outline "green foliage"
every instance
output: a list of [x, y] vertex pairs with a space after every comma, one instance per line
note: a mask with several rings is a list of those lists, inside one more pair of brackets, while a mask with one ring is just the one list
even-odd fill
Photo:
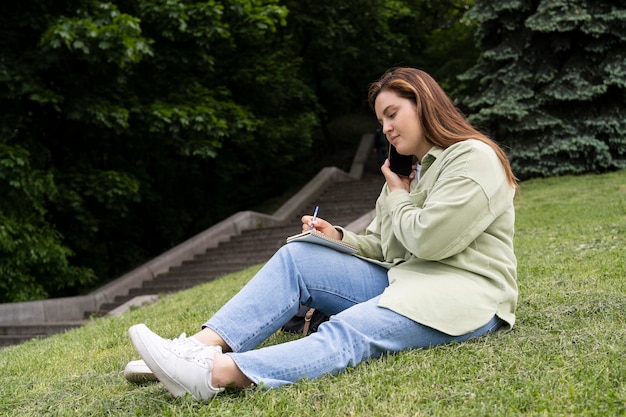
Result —
[[[308, 152], [311, 127], [315, 122], [308, 109], [313, 99], [302, 82], [292, 76], [298, 61], [289, 51], [276, 53], [273, 35], [286, 23], [286, 9], [273, 0], [231, 0], [216, 2], [189, 2], [181, 0], [142, 2], [110, 2], [91, 0], [78, 4], [69, 0], [51, 3], [5, 4], [0, 19], [0, 142], [12, 147], [18, 143], [26, 151], [25, 162], [47, 177], [56, 192], [54, 197], [36, 200], [46, 215], [40, 221], [54, 238], [65, 243], [77, 268], [92, 268], [101, 281], [108, 280], [176, 244], [259, 198], [269, 178], [256, 175], [275, 167], [284, 172], [293, 168], [294, 161]], [[245, 68], [237, 59], [243, 55], [255, 65]], [[281, 175], [276, 183], [281, 186], [289, 180], [289, 175]], [[68, 287], [78, 281], [66, 275]], [[50, 295], [65, 295], [65, 291], [53, 291]], [[266, 130], [278, 121], [279, 128]]]
[[30, 165], [30, 157], [28, 152], [19, 146], [11, 147], [0, 143], [0, 193], [3, 197], [0, 201], [0, 277], [0, 302], [21, 301], [46, 298], [50, 293], [58, 293], [68, 288], [92, 283], [93, 275], [89, 269], [72, 266], [70, 262], [73, 252], [64, 243], [61, 234], [52, 228], [46, 218], [46, 203], [54, 199], [57, 194], [52, 177], [49, 173], [33, 170]]
[[285, 39], [303, 60], [302, 77], [313, 88], [321, 106], [316, 111], [323, 133], [324, 147], [333, 149], [340, 138], [334, 136], [328, 125], [330, 121], [338, 116], [366, 108], [366, 95], [369, 84], [390, 68], [396, 66], [417, 66], [429, 72], [454, 96], [463, 94], [468, 87], [458, 82], [455, 77], [475, 63], [478, 53], [473, 41], [474, 24], [462, 17], [472, 1], [460, 0], [442, 2], [434, 0], [411, 1], [405, 0], [359, 0], [343, 1], [325, 0], [311, 1], [289, 0], [284, 2], [290, 10], [286, 31], [290, 35]]
[[45, 299], [51, 294], [62, 294], [64, 290], [93, 282], [94, 277], [89, 269], [72, 266], [69, 261], [73, 254], [71, 250], [62, 244], [62, 240], [60, 234], [46, 225], [40, 227], [30, 222], [18, 222], [15, 218], [0, 216], [0, 274], [2, 278], [0, 285], [0, 302], [9, 302]]
[[139, 62], [146, 56], [151, 56], [150, 40], [141, 37], [140, 19], [120, 12], [114, 4], [94, 1], [83, 4], [84, 9], [78, 9], [73, 17], [60, 16], [41, 36], [41, 43], [43, 51], [49, 50], [56, 51], [64, 49], [76, 59], [82, 59], [90, 63], [101, 64], [103, 56], [98, 53], [106, 51], [105, 62], [114, 64], [123, 68]]
[[490, 132], [509, 149], [514, 170], [520, 178], [607, 171], [626, 167], [626, 119], [622, 116], [626, 111], [626, 30], [626, 9], [623, 5], [583, 0], [536, 0], [531, 2], [510, 0], [501, 2], [477, 1], [468, 16], [480, 24], [478, 36], [482, 54], [478, 64], [464, 75], [462, 79], [479, 83], [480, 91], [467, 102], [476, 112], [470, 119]]

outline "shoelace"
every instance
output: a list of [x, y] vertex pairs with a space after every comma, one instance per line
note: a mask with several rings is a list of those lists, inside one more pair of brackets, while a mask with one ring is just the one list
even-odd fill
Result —
[[212, 355], [203, 355], [202, 352], [212, 347], [205, 345], [198, 341], [191, 338], [187, 338], [184, 332], [179, 337], [170, 341], [169, 348], [172, 352], [183, 358], [194, 361], [203, 365], [208, 365], [208, 360], [212, 360]]

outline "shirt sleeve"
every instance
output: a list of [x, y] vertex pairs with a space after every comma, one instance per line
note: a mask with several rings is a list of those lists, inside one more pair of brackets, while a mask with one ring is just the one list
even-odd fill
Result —
[[358, 235], [355, 233], [347, 230], [342, 227], [335, 227], [343, 232], [343, 241], [351, 244], [359, 248], [358, 254], [364, 257], [380, 261], [384, 261], [381, 244], [381, 237], [377, 230], [378, 224], [375, 218], [368, 227], [363, 235]]

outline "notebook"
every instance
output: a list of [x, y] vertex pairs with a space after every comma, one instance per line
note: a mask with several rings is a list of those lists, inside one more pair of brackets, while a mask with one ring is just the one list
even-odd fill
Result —
[[348, 243], [330, 237], [316, 230], [310, 230], [288, 237], [286, 241], [289, 243], [296, 241], [303, 241], [325, 246], [344, 253], [353, 254], [359, 250], [356, 247]]

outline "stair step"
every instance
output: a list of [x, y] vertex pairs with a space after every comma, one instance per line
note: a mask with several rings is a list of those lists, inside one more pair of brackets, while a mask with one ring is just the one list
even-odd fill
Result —
[[[247, 236], [248, 240], [239, 239], [235, 241], [231, 241], [222, 243], [214, 250], [210, 252], [204, 252], [209, 254], [218, 252], [225, 253], [227, 259], [231, 259], [236, 256], [249, 256], [256, 253], [263, 253], [265, 254], [269, 252], [273, 253], [286, 243], [287, 234], [279, 239], [267, 239], [260, 236]], [[199, 254], [194, 258], [201, 258], [206, 257], [204, 254]], [[295, 234], [300, 232], [296, 231], [290, 234]]]
[[268, 245], [262, 248], [252, 249], [244, 252], [233, 249], [225, 249], [222, 247], [213, 252], [204, 254], [198, 255], [192, 260], [184, 261], [181, 265], [170, 269], [173, 272], [179, 269], [186, 268], [194, 269], [207, 267], [216, 268], [222, 265], [233, 265], [240, 269], [244, 269], [250, 266], [266, 261], [278, 250], [280, 246], [275, 248]]
[[188, 277], [190, 278], [201, 277], [209, 275], [214, 276], [226, 273], [234, 272], [243, 270], [253, 265], [267, 261], [270, 258], [266, 256], [259, 256], [243, 259], [238, 259], [231, 262], [225, 262], [222, 258], [214, 262], [198, 262], [186, 264], [182, 266], [171, 268], [168, 272], [157, 275], [154, 280], [166, 279], [169, 277]]
[[[154, 294], [161, 294], [179, 291], [187, 289], [192, 288], [198, 285], [203, 284], [218, 277], [213, 277], [213, 278], [202, 280], [187, 280], [183, 282], [166, 282], [152, 285], [145, 287], [138, 288], [134, 288], [129, 290], [129, 295], [136, 296]], [[117, 307], [116, 304], [113, 308]]]
[[33, 323], [26, 323], [6, 324], [0, 325], [0, 346], [8, 346], [18, 344], [34, 338], [41, 338], [64, 332], [83, 325], [88, 321], [72, 321], [70, 322]]
[[32, 339], [36, 337], [37, 336], [19, 336], [15, 335], [11, 336], [0, 335], [0, 347], [16, 345]]
[[0, 335], [5, 336], [13, 336], [28, 335], [32, 336], [45, 335], [62, 332], [69, 329], [79, 327], [85, 324], [85, 321], [71, 321], [69, 322], [32, 323], [4, 324], [0, 325]]

